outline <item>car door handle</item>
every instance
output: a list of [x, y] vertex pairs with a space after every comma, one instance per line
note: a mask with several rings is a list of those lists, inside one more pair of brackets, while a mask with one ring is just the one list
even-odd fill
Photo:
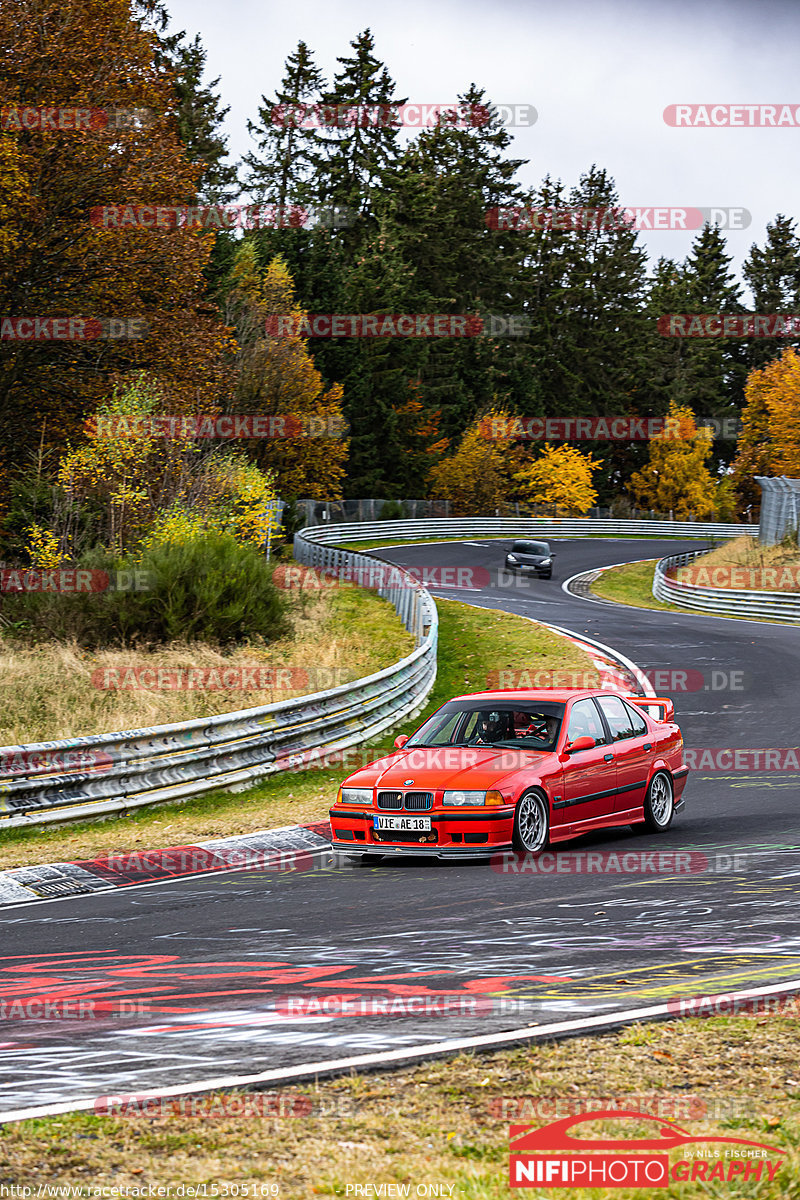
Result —
[[613, 761], [614, 757], [613, 754], [609, 753], [604, 755], [604, 760], [605, 762], [609, 762]]
[[643, 747], [645, 751], [650, 751], [652, 748], [652, 744], [648, 743], [645, 743]]

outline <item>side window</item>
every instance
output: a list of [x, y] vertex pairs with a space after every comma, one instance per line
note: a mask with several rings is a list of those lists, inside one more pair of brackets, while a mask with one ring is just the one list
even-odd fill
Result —
[[622, 700], [618, 697], [609, 695], [597, 698], [597, 703], [601, 708], [608, 723], [613, 741], [632, 737], [634, 733], [631, 721], [631, 714]]
[[574, 703], [571, 710], [567, 738], [568, 742], [573, 742], [579, 737], [588, 736], [593, 738], [597, 744], [605, 743], [605, 735], [600, 717], [591, 699], [584, 699]]
[[634, 736], [640, 736], [647, 733], [647, 725], [641, 713], [637, 711], [635, 707], [625, 702], [625, 706], [631, 718], [631, 722]]

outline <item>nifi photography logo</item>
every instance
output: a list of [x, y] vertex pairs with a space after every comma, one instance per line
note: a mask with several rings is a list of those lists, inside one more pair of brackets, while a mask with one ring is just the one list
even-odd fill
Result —
[[[510, 1126], [510, 1187], [548, 1188], [602, 1187], [607, 1188], [666, 1188], [675, 1182], [698, 1181], [705, 1183], [744, 1181], [748, 1183], [771, 1182], [781, 1167], [784, 1151], [772, 1146], [739, 1138], [692, 1134], [671, 1122], [632, 1110], [608, 1109], [568, 1117], [545, 1126], [517, 1125]], [[601, 1121], [636, 1122], [636, 1136], [585, 1136], [570, 1132], [572, 1127]], [[637, 1132], [643, 1125], [650, 1130], [649, 1136]], [[670, 1151], [680, 1151], [675, 1161], [670, 1162]]]

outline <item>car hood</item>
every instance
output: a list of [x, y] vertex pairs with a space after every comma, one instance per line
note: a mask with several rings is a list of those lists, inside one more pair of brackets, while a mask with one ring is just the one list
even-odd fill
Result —
[[544, 555], [540, 554], [538, 555], [526, 554], [518, 552], [509, 552], [509, 556], [513, 557], [520, 561], [525, 563], [538, 564], [550, 558], [550, 554]]
[[413, 748], [360, 769], [345, 781], [346, 786], [356, 787], [377, 786], [383, 789], [392, 790], [407, 787], [422, 791], [432, 791], [443, 788], [485, 790], [497, 786], [504, 778], [522, 770], [539, 767], [553, 756], [551, 751], [520, 750], [471, 747], [463, 749], [447, 748]]

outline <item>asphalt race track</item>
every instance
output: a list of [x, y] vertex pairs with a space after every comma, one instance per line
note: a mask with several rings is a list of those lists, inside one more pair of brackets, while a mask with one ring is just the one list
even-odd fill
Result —
[[[682, 854], [694, 869], [650, 874], [623, 871], [503, 874], [487, 863], [459, 864], [411, 858], [364, 867], [329, 864], [301, 872], [234, 872], [9, 908], [2, 913], [0, 1116], [31, 1106], [71, 1102], [345, 1057], [432, 1044], [444, 1039], [513, 1029], [800, 978], [800, 850], [797, 809], [800, 774], [796, 770], [698, 769], [688, 777], [685, 809], [661, 838], [620, 829], [572, 842], [560, 852]], [[601, 565], [659, 556], [699, 544], [592, 539], [558, 542], [555, 577], [466, 592], [430, 588], [436, 594], [539, 619], [608, 644], [645, 669], [702, 672], [709, 688], [672, 694], [687, 748], [788, 748], [800, 744], [795, 688], [800, 672], [798, 628], [627, 608], [585, 601], [561, 590], [565, 578]], [[383, 556], [406, 566], [500, 567], [507, 541], [398, 546]], [[55, 1005], [48, 1020], [15, 1019], [12, 1005], [36, 997]], [[310, 1001], [345, 997], [355, 1015], [314, 1011]], [[97, 1015], [109, 1000], [116, 1015]]]

